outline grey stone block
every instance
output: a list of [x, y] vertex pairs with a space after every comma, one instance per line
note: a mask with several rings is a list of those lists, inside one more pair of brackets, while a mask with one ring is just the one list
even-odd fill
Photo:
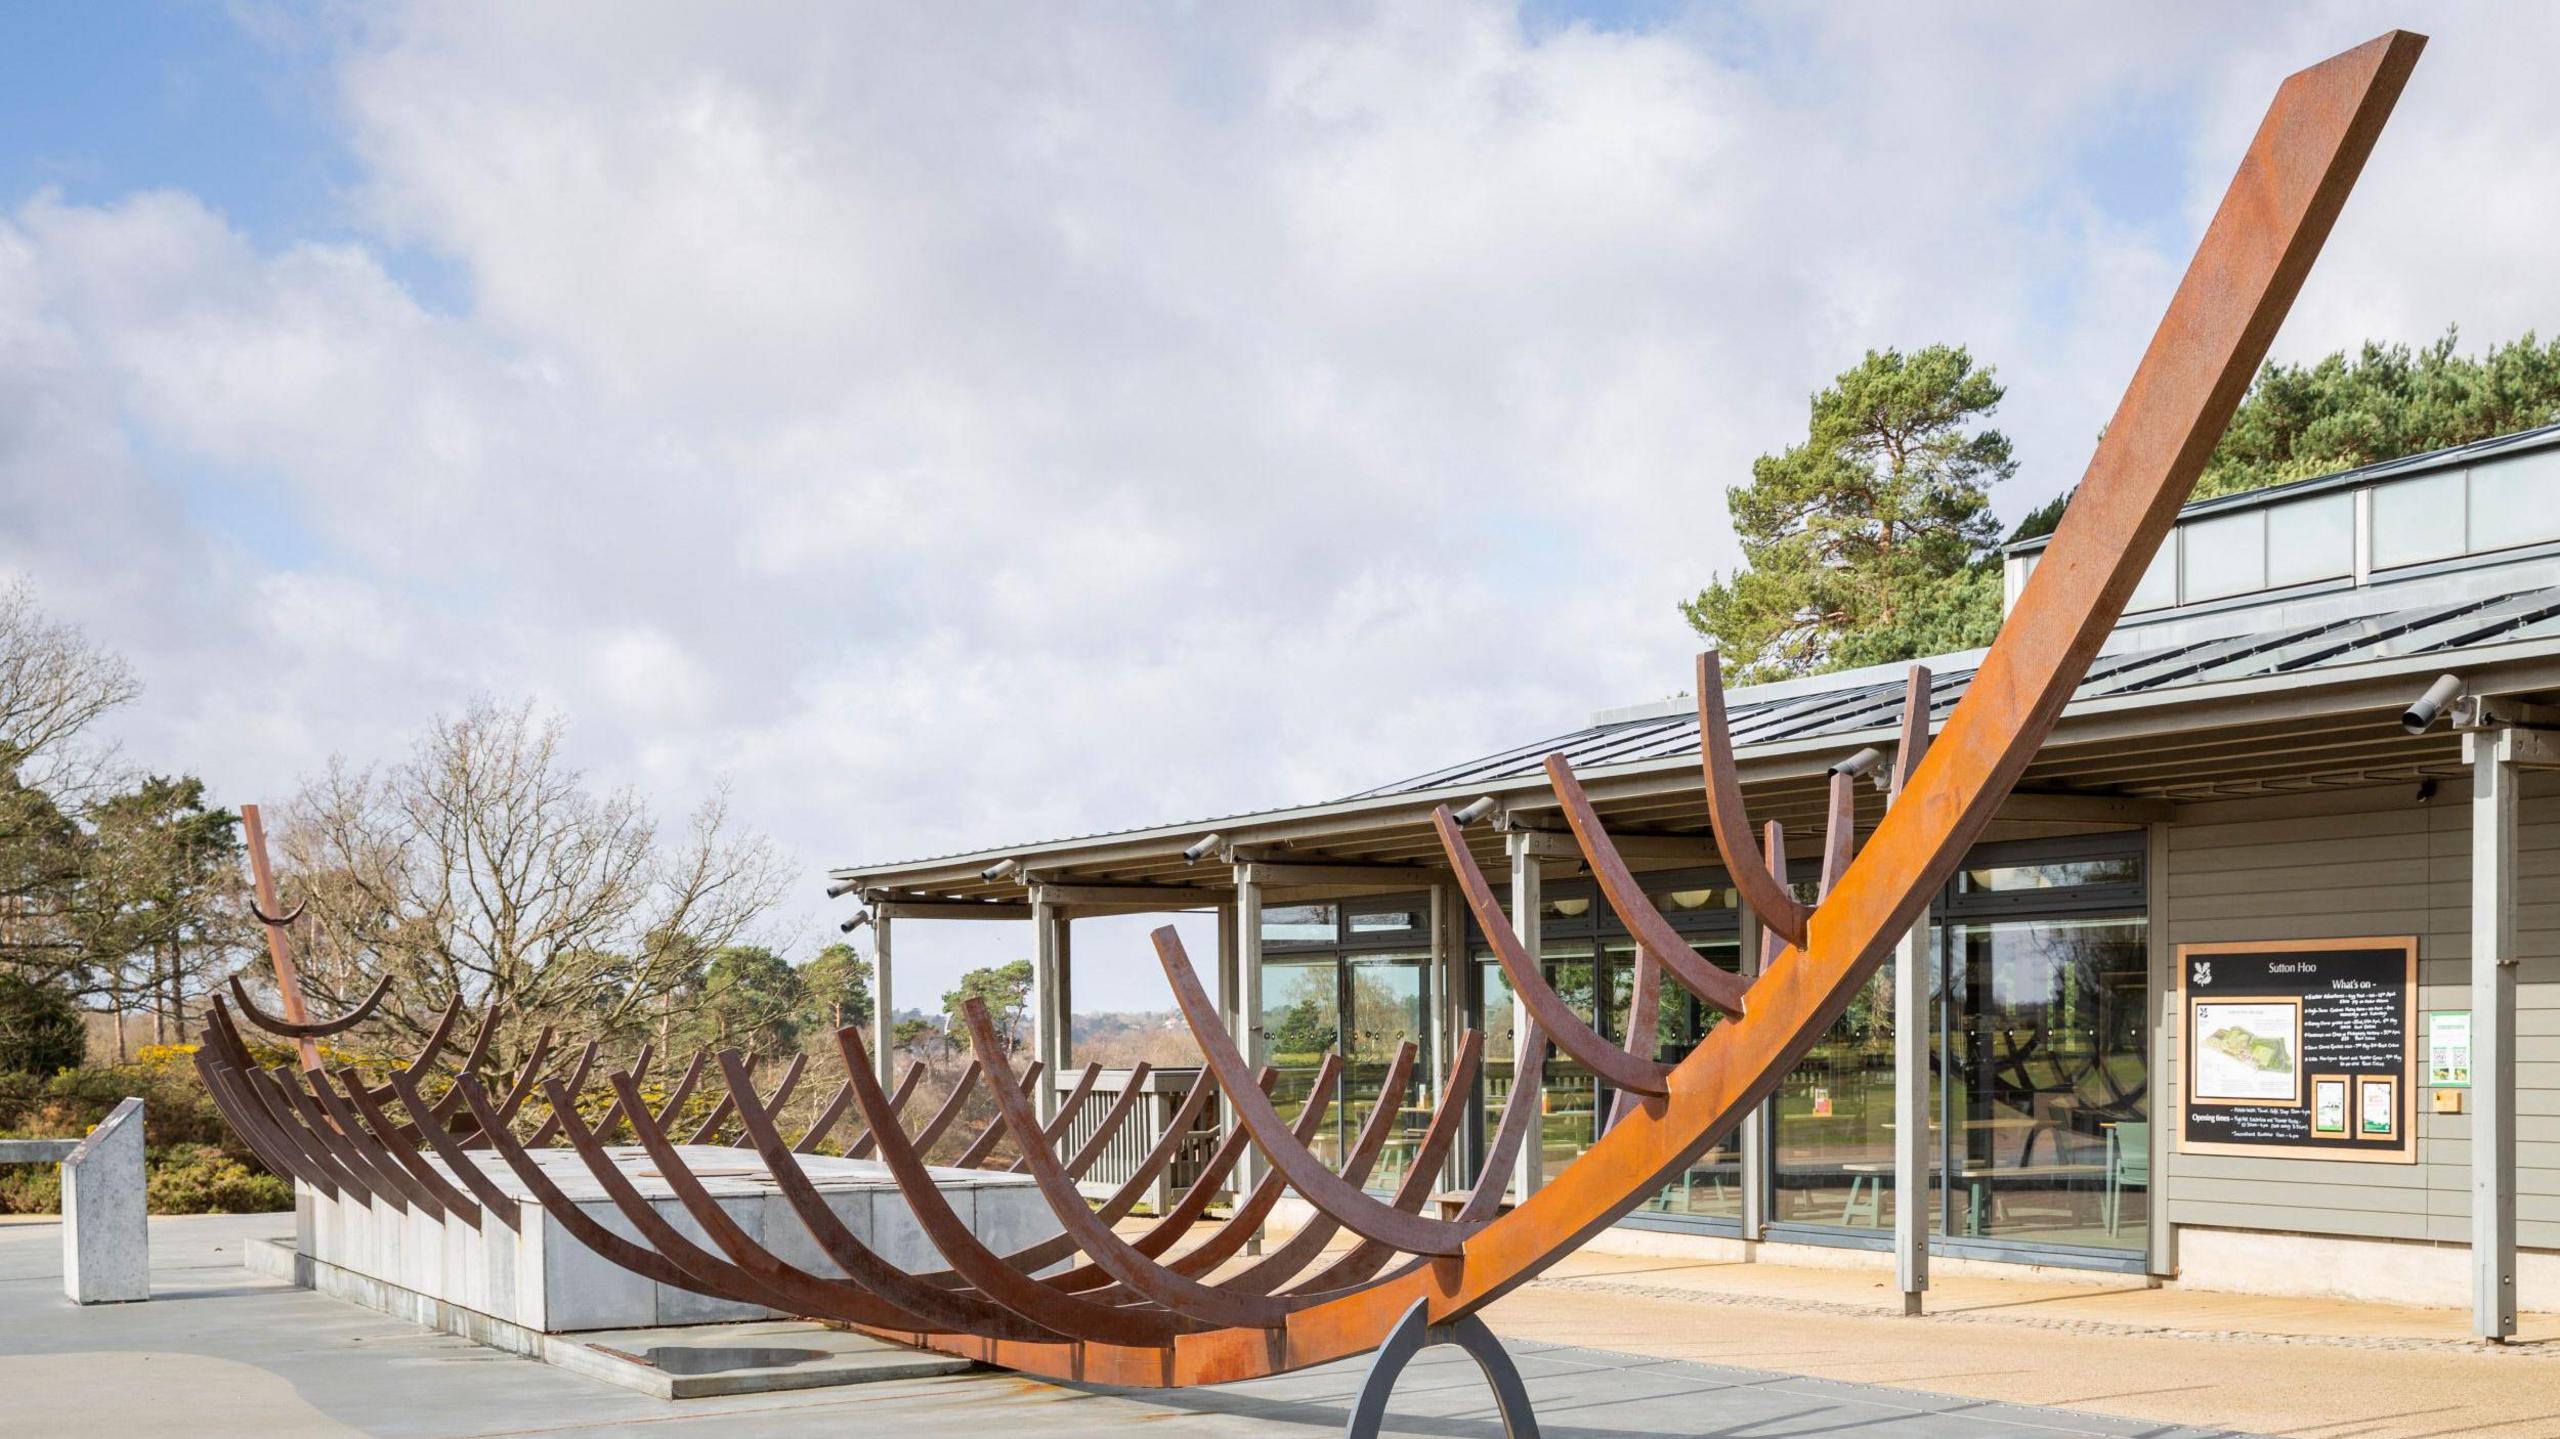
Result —
[[79, 1304], [134, 1302], [150, 1298], [143, 1106], [139, 1098], [127, 1098], [60, 1162], [64, 1284], [66, 1295]]

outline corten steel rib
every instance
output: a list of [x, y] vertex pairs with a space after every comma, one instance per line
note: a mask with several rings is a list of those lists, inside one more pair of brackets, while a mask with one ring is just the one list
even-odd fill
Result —
[[[611, 1079], [612, 1103], [592, 1128], [578, 1107], [590, 1053], [568, 1080], [527, 1070], [551, 1105], [531, 1144], [562, 1132], [648, 1245], [611, 1235], [559, 1193], [467, 1063], [447, 1091], [469, 1106], [470, 1135], [449, 1134], [412, 1069], [390, 1083], [410, 1121], [399, 1125], [354, 1082], [255, 1069], [224, 1016], [197, 1062], [222, 1110], [252, 1149], [298, 1179], [367, 1202], [464, 1215], [490, 1191], [459, 1192], [401, 1138], [418, 1133], [459, 1169], [463, 1144], [482, 1138], [560, 1221], [607, 1258], [668, 1285], [842, 1320], [877, 1334], [1045, 1376], [1136, 1386], [1212, 1384], [1280, 1372], [1374, 1349], [1403, 1327], [1451, 1325], [1535, 1276], [1666, 1185], [1770, 1095], [1908, 931], [2034, 757], [2173, 522], [2326, 238], [2425, 42], [2396, 31], [2284, 81], [2035, 571], [1971, 683], [1933, 738], [1928, 674], [1912, 670], [1888, 802], [1865, 845], [1857, 844], [1853, 781], [1834, 779], [1814, 902], [1789, 890], [1783, 835], [1773, 822], [1755, 846], [1727, 731], [1717, 656], [1699, 660], [1700, 751], [1713, 838], [1728, 875], [1762, 925], [1765, 948], [1749, 979], [1710, 966], [1651, 908], [1568, 764], [1550, 758], [1547, 776], [1604, 896], [1638, 943], [1638, 978], [1627, 1039], [1612, 1044], [1546, 984], [1445, 807], [1432, 821], [1458, 883], [1530, 1019], [1493, 1150], [1454, 1219], [1418, 1213], [1450, 1151], [1482, 1057], [1479, 1036], [1462, 1038], [1410, 1170], [1387, 1198], [1366, 1188], [1412, 1069], [1408, 1045], [1339, 1169], [1314, 1153], [1342, 1068], [1328, 1055], [1309, 1101], [1287, 1120], [1227, 1031], [1172, 928], [1153, 937], [1168, 982], [1204, 1053], [1205, 1072], [1140, 1170], [1095, 1211], [1077, 1182], [1133, 1108], [1134, 1083], [1070, 1159], [1057, 1153], [1097, 1082], [1089, 1066], [1055, 1119], [1043, 1126], [1030, 1103], [1039, 1068], [1018, 1077], [983, 1006], [964, 1007], [974, 1058], [951, 1097], [914, 1136], [899, 1118], [913, 1080], [885, 1093], [857, 1030], [836, 1034], [845, 1083], [798, 1145], [786, 1145], [775, 1119], [800, 1067], [764, 1098], [735, 1052], [716, 1056], [728, 1093], [696, 1137], [715, 1137], [729, 1115], [840, 1276], [787, 1265], [727, 1218], [665, 1129], [676, 1105], [651, 1113], [639, 1088], [648, 1057]], [[862, 1115], [873, 1147], [948, 1268], [918, 1275], [891, 1268], [835, 1221], [800, 1160], [849, 1109]], [[946, 1203], [927, 1158], [982, 1080], [996, 1101], [997, 1119], [962, 1148], [961, 1164], [981, 1164], [1006, 1137], [1065, 1232], [1012, 1254], [996, 1253]], [[1549, 1043], [1622, 1090], [1604, 1134], [1507, 1214], [1504, 1180], [1531, 1132]], [[1113, 1227], [1191, 1135], [1214, 1082], [1238, 1117], [1183, 1200], [1136, 1236]], [[625, 1120], [711, 1244], [677, 1232], [622, 1174], [604, 1141]], [[1725, 1015], [1677, 1065], [1657, 1060], [1654, 1020], [1667, 978]], [[1270, 1167], [1224, 1225], [1174, 1255], [1250, 1143]], [[1308, 1224], [1263, 1261], [1226, 1268], [1286, 1193], [1313, 1207]], [[1341, 1230], [1362, 1242], [1305, 1274]]]
[[227, 978], [234, 998], [244, 1013], [270, 1032], [294, 1039], [314, 1039], [332, 1036], [350, 1030], [370, 1017], [390, 993], [393, 981], [389, 975], [381, 976], [371, 993], [347, 1014], [325, 1021], [296, 1023], [266, 1013], [255, 1004], [237, 972]]

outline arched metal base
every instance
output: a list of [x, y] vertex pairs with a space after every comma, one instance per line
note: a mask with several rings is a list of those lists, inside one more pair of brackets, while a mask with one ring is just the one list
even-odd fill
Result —
[[1443, 1326], [1428, 1323], [1427, 1302], [1418, 1300], [1411, 1306], [1375, 1352], [1346, 1425], [1346, 1439], [1376, 1439], [1384, 1419], [1388, 1397], [1409, 1362], [1426, 1347], [1449, 1345], [1461, 1348], [1475, 1360], [1493, 1391], [1507, 1439], [1540, 1439], [1540, 1432], [1519, 1371], [1496, 1337], [1482, 1321], [1471, 1314]]

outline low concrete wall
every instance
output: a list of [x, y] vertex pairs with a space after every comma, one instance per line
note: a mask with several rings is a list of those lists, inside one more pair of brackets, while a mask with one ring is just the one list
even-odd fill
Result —
[[[2471, 1304], [2470, 1248], [2467, 1244], [2402, 1241], [2183, 1226], [2178, 1229], [2179, 1283], [2183, 1287], [2274, 1296], [2330, 1298], [2463, 1309]], [[2549, 1251], [2519, 1251], [2517, 1282], [2521, 1308], [2530, 1311], [2560, 1311], [2560, 1255]]]
[[[296, 1249], [300, 1255], [352, 1279], [365, 1279], [528, 1332], [546, 1333], [740, 1321], [773, 1317], [773, 1311], [656, 1283], [596, 1255], [545, 1212], [503, 1160], [475, 1151], [484, 1173], [517, 1200], [517, 1229], [485, 1214], [477, 1231], [463, 1223], [297, 1188]], [[876, 1162], [805, 1155], [801, 1165], [845, 1228], [900, 1268], [925, 1271], [945, 1267], [883, 1165]], [[733, 1222], [786, 1262], [823, 1276], [839, 1276], [752, 1151], [686, 1145], [684, 1157]], [[945, 1199], [982, 1240], [1003, 1253], [1057, 1234], [1058, 1223], [1027, 1176], [971, 1170], [935, 1170]], [[535, 1154], [551, 1181], [597, 1225], [650, 1248], [574, 1153], [552, 1149]], [[626, 1176], [668, 1224], [707, 1250], [719, 1251], [637, 1148], [613, 1151]]]

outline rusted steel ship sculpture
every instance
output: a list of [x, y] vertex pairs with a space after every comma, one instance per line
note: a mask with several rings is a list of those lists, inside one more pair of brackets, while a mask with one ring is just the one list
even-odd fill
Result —
[[[1057, 1152], [1094, 1086], [1091, 1069], [1045, 1127], [1029, 1099], [1039, 1067], [1017, 1074], [983, 1008], [965, 1015], [975, 1058], [958, 1094], [913, 1130], [901, 1116], [918, 1074], [885, 1091], [857, 1030], [838, 1032], [844, 1078], [812, 1128], [789, 1139], [777, 1115], [804, 1071], [797, 1059], [768, 1092], [736, 1052], [695, 1056], [656, 1106], [643, 1093], [650, 1054], [588, 1095], [596, 1048], [555, 1060], [548, 1030], [510, 1076], [485, 1072], [494, 1015], [428, 1098], [460, 1017], [457, 999], [412, 1064], [373, 1087], [350, 1071], [258, 1067], [224, 1007], [197, 1062], [223, 1113], [268, 1164], [323, 1193], [478, 1222], [515, 1213], [470, 1155], [490, 1149], [565, 1226], [609, 1258], [665, 1284], [812, 1316], [1036, 1375], [1132, 1386], [1186, 1386], [1244, 1380], [1380, 1349], [1385, 1380], [1422, 1342], [1462, 1342], [1489, 1368], [1515, 1430], [1533, 1432], [1516, 1380], [1473, 1316], [1654, 1195], [1764, 1100], [1868, 980], [1985, 827], [2047, 735], [2133, 591], [2251, 380], [2415, 64], [2424, 39], [2396, 31], [2293, 76], [2282, 84], [2015, 611], [1934, 737], [1927, 672], [1912, 672], [1888, 807], [1863, 847], [1855, 843], [1848, 779], [1835, 781], [1816, 900], [1802, 903], [1784, 881], [1782, 835], [1755, 844], [1743, 810], [1713, 653], [1697, 667], [1702, 763], [1714, 842], [1733, 884], [1768, 936], [1764, 962], [1748, 981], [1703, 962], [1653, 909], [1564, 758], [1548, 759], [1548, 776], [1600, 892], [1639, 946], [1634, 1013], [1647, 1014], [1675, 984], [1724, 1016], [1677, 1065], [1605, 1039], [1544, 981], [1445, 806], [1432, 817], [1460, 890], [1528, 1015], [1508, 1103], [1479, 1178], [1454, 1217], [1427, 1217], [1422, 1206], [1457, 1137], [1484, 1047], [1472, 1031], [1457, 1045], [1414, 1162], [1392, 1194], [1368, 1186], [1416, 1057], [1409, 1044], [1396, 1058], [1360, 1135], [1336, 1166], [1312, 1149], [1342, 1078], [1331, 1059], [1293, 1122], [1226, 1030], [1170, 927], [1153, 936], [1160, 963], [1207, 1062], [1138, 1175], [1096, 1206], [1077, 1187], [1138, 1093], [1133, 1084], [1074, 1154]], [[944, 1201], [927, 1162], [978, 1084], [999, 1111], [953, 1162], [981, 1165], [1007, 1140], [1059, 1219], [1061, 1235], [1009, 1254], [986, 1247]], [[685, 1143], [733, 1142], [758, 1156], [839, 1275], [794, 1267], [729, 1221], [685, 1161], [670, 1123], [713, 1067], [726, 1095]], [[944, 1260], [938, 1272], [899, 1271], [836, 1221], [798, 1163], [850, 1111], [865, 1123], [855, 1151], [883, 1162]], [[1506, 1213], [1504, 1181], [1532, 1123], [1549, 1044], [1623, 1092], [1600, 1140]], [[1181, 1203], [1138, 1230], [1121, 1224], [1217, 1091], [1238, 1117]], [[610, 1234], [560, 1194], [528, 1152], [557, 1138], [574, 1149], [647, 1244]], [[604, 1147], [626, 1126], [709, 1240], [689, 1241], [635, 1192]], [[383, 1000], [382, 990], [330, 1022], [269, 1015], [237, 996], [251, 1023], [299, 1044], [344, 1030]], [[1315, 1217], [1266, 1255], [1236, 1263], [1284, 1194], [1309, 1204]], [[1201, 1221], [1250, 1145], [1269, 1169], [1205, 1235]], [[1352, 1426], [1374, 1425], [1385, 1388], [1373, 1383]], [[539, 1094], [547, 1117], [529, 1126], [524, 1107]]]

